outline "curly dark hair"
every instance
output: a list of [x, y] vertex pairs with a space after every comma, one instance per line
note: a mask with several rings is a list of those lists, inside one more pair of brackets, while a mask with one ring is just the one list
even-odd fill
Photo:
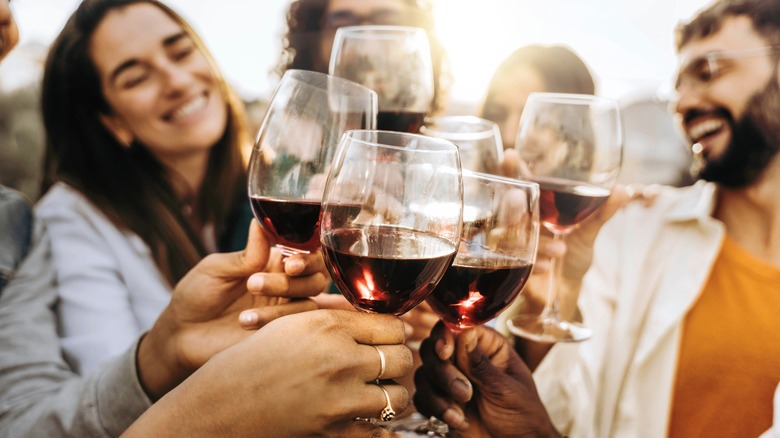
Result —
[[[325, 38], [333, 38], [333, 34], [328, 31], [325, 21], [329, 0], [293, 0], [289, 6], [286, 18], [287, 30], [282, 43], [282, 50], [275, 71], [280, 77], [287, 69], [297, 69], [310, 70], [327, 73], [329, 60], [321, 56], [321, 46]], [[401, 0], [412, 9], [407, 22], [401, 24], [423, 28], [427, 33], [430, 45], [434, 75], [434, 96], [430, 112], [435, 113], [443, 110], [451, 80], [448, 58], [435, 30], [432, 5], [426, 0]]]
[[775, 45], [780, 44], [780, 2], [773, 0], [717, 0], [702, 10], [689, 22], [680, 24], [676, 30], [675, 44], [678, 51], [692, 40], [708, 37], [719, 31], [725, 19], [738, 16], [747, 16], [751, 21], [756, 31], [771, 43]]

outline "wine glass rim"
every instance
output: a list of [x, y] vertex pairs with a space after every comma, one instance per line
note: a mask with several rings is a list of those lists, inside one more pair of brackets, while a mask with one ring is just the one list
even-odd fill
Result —
[[[376, 31], [381, 31], [385, 33], [413, 34], [425, 32], [424, 28], [412, 26], [388, 25], [356, 25], [352, 26], [344, 26], [337, 29], [336, 34], [349, 34], [360, 35]], [[372, 37], [376, 37], [376, 35], [372, 35]]]
[[586, 104], [595, 102], [605, 104], [613, 104], [617, 106], [617, 100], [608, 97], [586, 94], [564, 93], [542, 92], [531, 92], [528, 97], [527, 102], [543, 99], [548, 102], [582, 104]]
[[382, 130], [357, 129], [345, 131], [344, 138], [348, 138], [352, 141], [371, 146], [403, 151], [411, 150], [406, 146], [389, 144], [355, 137], [362, 134], [383, 135], [399, 138], [417, 139], [423, 142], [422, 144], [434, 144], [440, 146], [436, 148], [423, 146], [412, 149], [416, 152], [430, 152], [434, 153], [449, 152], [453, 151], [457, 153], [459, 149], [457, 145], [448, 140], [419, 134]]
[[463, 169], [461, 173], [463, 178], [470, 178], [477, 179], [500, 182], [506, 184], [530, 188], [538, 193], [540, 189], [539, 183], [533, 181], [515, 178], [511, 178], [487, 173], [479, 172]]
[[[460, 116], [438, 116], [426, 118], [425, 122], [420, 129], [421, 133], [427, 135], [435, 135], [439, 138], [446, 136], [446, 138], [455, 141], [469, 141], [486, 139], [494, 136], [498, 126], [495, 122], [474, 116], [466, 115]], [[452, 121], [482, 127], [483, 129], [470, 132], [451, 132], [429, 126], [429, 124], [436, 124], [444, 121]]]
[[[283, 73], [282, 80], [286, 77], [299, 77], [297, 76], [307, 77], [322, 82], [314, 83], [306, 81], [306, 84], [315, 88], [325, 89], [324, 85], [334, 83], [344, 87], [356, 89], [366, 92], [371, 95], [376, 95], [376, 92], [372, 89], [364, 85], [348, 79], [341, 77], [311, 70], [297, 69], [288, 69]], [[279, 84], [282, 83], [281, 79]]]

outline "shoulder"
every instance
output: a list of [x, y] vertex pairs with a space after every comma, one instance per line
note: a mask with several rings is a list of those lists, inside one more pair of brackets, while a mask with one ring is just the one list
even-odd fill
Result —
[[0, 274], [4, 277], [10, 275], [26, 256], [30, 246], [33, 227], [33, 217], [30, 202], [23, 194], [12, 189], [0, 185]]
[[59, 182], [50, 188], [40, 200], [35, 204], [35, 216], [51, 227], [65, 223], [88, 223], [95, 227], [102, 227], [109, 226], [115, 228], [106, 215], [81, 192], [65, 183]]
[[41, 198], [37, 203], [35, 209], [38, 214], [44, 213], [65, 208], [74, 209], [72, 208], [91, 204], [87, 197], [76, 189], [67, 184], [62, 182], [58, 182], [49, 189]]
[[707, 220], [710, 216], [714, 207], [717, 189], [715, 184], [701, 181], [691, 186], [683, 187], [660, 186], [654, 198], [647, 204], [642, 201], [631, 202], [621, 209], [619, 216], [623, 221], [632, 223], [643, 227], [653, 224], [663, 224], [680, 221], [688, 221]]
[[31, 214], [31, 204], [28, 198], [23, 194], [17, 191], [4, 186], [0, 185], [0, 223], [13, 222], [24, 220], [29, 221]]

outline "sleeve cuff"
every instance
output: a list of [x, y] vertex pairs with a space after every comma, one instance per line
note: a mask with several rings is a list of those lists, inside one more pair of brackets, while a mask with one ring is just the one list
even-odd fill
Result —
[[98, 381], [97, 396], [97, 407], [101, 423], [107, 432], [113, 436], [118, 436], [123, 432], [153, 404], [143, 389], [138, 377], [136, 358], [137, 350], [140, 342], [140, 338], [128, 351], [105, 366], [102, 371]]

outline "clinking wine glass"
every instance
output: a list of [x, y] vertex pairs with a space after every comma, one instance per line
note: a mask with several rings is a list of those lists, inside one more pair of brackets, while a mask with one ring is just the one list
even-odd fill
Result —
[[329, 67], [330, 74], [348, 79], [364, 85], [376, 91], [379, 99], [377, 129], [413, 133], [418, 132], [431, 105], [434, 94], [434, 80], [429, 41], [424, 30], [416, 27], [370, 25], [372, 26], [350, 26], [339, 28], [335, 34]]
[[319, 238], [321, 202], [326, 178], [342, 134], [349, 129], [373, 129], [376, 123], [377, 97], [372, 90], [344, 79], [310, 71], [288, 70], [283, 76], [272, 98], [258, 133], [249, 163], [248, 194], [254, 215], [272, 240], [285, 256], [297, 253], [308, 253], [321, 247]]
[[503, 160], [503, 143], [498, 125], [492, 121], [472, 116], [438, 116], [425, 119], [425, 123], [420, 129], [421, 134], [451, 141], [459, 147], [462, 169], [471, 171], [494, 174], [500, 174], [500, 165]]
[[[539, 234], [539, 186], [535, 183], [463, 170], [462, 175], [464, 190], [463, 224], [459, 246], [455, 259], [426, 301], [449, 329], [457, 333], [490, 321], [508, 307], [517, 298], [530, 275], [536, 256]], [[394, 431], [412, 431], [418, 435], [445, 437], [449, 431], [448, 425], [434, 416], [427, 419], [413, 419], [403, 420], [393, 427]]]
[[539, 186], [535, 183], [464, 170], [462, 174], [464, 190], [463, 225], [458, 251], [454, 261], [427, 300], [431, 307], [451, 331], [458, 332], [488, 322], [509, 306], [520, 293], [530, 274], [535, 261], [539, 235]]
[[[587, 95], [547, 93], [532, 93], [527, 100], [522, 116], [516, 146], [520, 159], [519, 177], [536, 181], [540, 187], [540, 215], [543, 226], [552, 234], [554, 240], [561, 240], [597, 211], [610, 195], [618, 176], [622, 158], [622, 132], [620, 111], [616, 102], [610, 99]], [[559, 295], [557, 287], [562, 274], [560, 260], [552, 259], [546, 300], [540, 314], [529, 311], [508, 320], [508, 328], [515, 335], [539, 342], [581, 341], [591, 337], [591, 330], [575, 320], [578, 315], [575, 294]]]
[[356, 130], [345, 134], [328, 178], [322, 204], [321, 239], [325, 263], [335, 284], [352, 305], [362, 311], [400, 315], [412, 309], [429, 295], [453, 260], [461, 231], [462, 199], [461, 167], [456, 146], [447, 141], [411, 134], [382, 131]]

